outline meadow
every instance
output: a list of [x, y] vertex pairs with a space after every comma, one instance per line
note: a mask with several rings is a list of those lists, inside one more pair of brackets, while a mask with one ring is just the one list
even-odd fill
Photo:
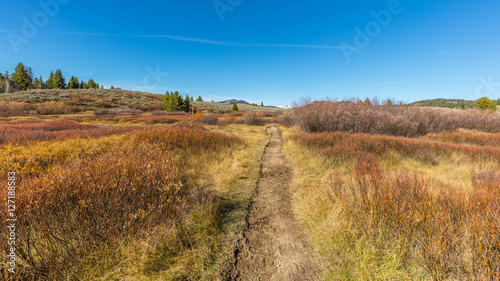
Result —
[[500, 155], [498, 113], [473, 110], [455, 111], [424, 109], [417, 107], [372, 105], [350, 102], [321, 102], [308, 104], [296, 111], [295, 119], [299, 127], [289, 128], [284, 132], [287, 138], [285, 150], [295, 170], [293, 188], [296, 214], [301, 220], [322, 264], [324, 280], [496, 280], [500, 277]]
[[[500, 114], [491, 111], [429, 109], [416, 106], [379, 104], [375, 102], [331, 101], [308, 103], [292, 111], [278, 112], [231, 112], [215, 108], [199, 111], [195, 114], [154, 110], [148, 112], [132, 108], [101, 108], [93, 111], [65, 114], [37, 114], [35, 109], [15, 113], [19, 102], [11, 101], [7, 107], [9, 113], [0, 119], [0, 174], [16, 171], [17, 263], [17, 279], [25, 280], [228, 280], [231, 276], [235, 245], [246, 225], [247, 211], [261, 174], [261, 157], [270, 137], [266, 126], [279, 123], [285, 140], [284, 151], [293, 168], [291, 189], [294, 213], [316, 255], [323, 280], [497, 280], [500, 274]], [[3, 254], [9, 253], [7, 236], [1, 235], [0, 244]], [[7, 189], [1, 189], [2, 211], [7, 209]], [[3, 263], [0, 269], [3, 279], [14, 279]], [[8, 178], [0, 178], [0, 186], [7, 186]], [[7, 212], [0, 212], [0, 220], [7, 221]]]
[[[9, 275], [4, 262], [0, 270], [3, 279], [36, 280], [121, 280], [129, 278], [136, 280], [149, 280], [153, 279], [180, 280], [186, 279], [211, 280], [229, 274], [231, 250], [243, 226], [247, 207], [259, 176], [260, 158], [268, 137], [263, 126], [246, 126], [245, 120], [259, 117], [220, 118], [201, 114], [176, 119], [173, 125], [147, 125], [140, 119], [148, 117], [135, 114], [121, 114], [127, 120], [119, 124], [97, 120], [75, 120], [72, 115], [43, 117], [37, 116], [8, 118], [0, 123], [0, 174], [16, 171], [16, 215], [17, 221], [16, 244], [17, 264], [16, 275]], [[7, 236], [1, 235], [0, 242], [2, 251], [6, 256], [9, 251]], [[7, 188], [0, 190], [2, 210], [7, 210]], [[0, 214], [2, 222], [7, 222], [7, 211]], [[7, 186], [7, 177], [0, 179], [0, 186]], [[151, 118], [164, 116], [146, 115]]]

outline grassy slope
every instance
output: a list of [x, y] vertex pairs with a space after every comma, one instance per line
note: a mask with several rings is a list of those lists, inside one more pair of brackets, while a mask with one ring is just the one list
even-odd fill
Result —
[[[90, 89], [62, 90], [58, 89], [56, 90], [31, 90], [23, 92], [19, 92], [6, 94], [0, 94], [0, 102], [25, 102], [30, 104], [34, 104], [51, 101], [65, 102], [77, 105], [83, 105], [97, 107], [103, 102], [107, 103], [112, 107], [124, 107], [131, 104], [149, 105], [161, 102], [164, 95], [124, 90], [94, 89]], [[232, 110], [232, 105], [228, 105], [216, 102], [200, 102], [194, 101], [194, 106], [205, 111], [214, 110]], [[264, 111], [277, 112], [286, 110], [278, 108], [254, 106], [243, 104], [238, 104], [240, 111]]]
[[[203, 110], [232, 110], [232, 105], [222, 104], [224, 103], [212, 102], [199, 102], [195, 101], [194, 106]], [[271, 107], [267, 107], [255, 106], [244, 104], [237, 104], [238, 107], [240, 111], [259, 111], [278, 112], [282, 112], [288, 110], [286, 109], [277, 108]]]
[[97, 101], [102, 100], [108, 101], [112, 103], [113, 107], [117, 107], [124, 106], [128, 104], [140, 104], [144, 105], [161, 102], [163, 97], [163, 95], [154, 94], [122, 90], [94, 89], [80, 89], [64, 90], [57, 89], [53, 90], [31, 90], [23, 92], [18, 92], [6, 94], [0, 94], [0, 101], [15, 102], [26, 102], [31, 104], [51, 101], [68, 102], [73, 99], [73, 95], [82, 96], [86, 95], [88, 99], [78, 99], [83, 105], [95, 106]]

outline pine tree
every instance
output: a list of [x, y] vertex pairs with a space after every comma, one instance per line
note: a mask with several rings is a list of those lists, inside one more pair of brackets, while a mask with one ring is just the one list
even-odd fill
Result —
[[261, 107], [264, 107], [263, 100], [261, 103]]
[[33, 83], [33, 87], [34, 89], [38, 89], [39, 83], [39, 81], [37, 77], [35, 77]]
[[51, 70], [51, 72], [48, 79], [47, 80], [45, 84], [46, 85], [45, 88], [49, 89], [53, 89], [54, 75], [54, 74]]
[[110, 89], [114, 89], [114, 87], [115, 86], [111, 85]]
[[235, 104], [237, 103], [233, 104], [232, 110], [234, 111], [238, 111], [239, 110], [237, 104]]
[[57, 69], [54, 75], [52, 83], [52, 89], [65, 89], [66, 87], [66, 83], [65, 78], [64, 78], [60, 69]]
[[172, 110], [172, 105], [171, 96], [168, 90], [167, 90], [163, 99], [163, 110], [169, 112], [173, 111]]
[[93, 79], [89, 79], [87, 83], [87, 88], [97, 88], [97, 84], [95, 83]]
[[192, 98], [191, 96], [190, 101], [193, 102], [194, 100], [193, 96]]
[[201, 97], [202, 96], [198, 96], [197, 100], [196, 101], [202, 102], [203, 101]]
[[190, 100], [189, 95], [186, 94], [186, 96], [183, 103], [183, 107], [182, 109], [186, 112], [190, 112], [191, 108], [190, 104]]
[[73, 76], [70, 79], [68, 86], [68, 89], [78, 89], [80, 85], [79, 86], [79, 82], [77, 78]]
[[44, 83], [43, 79], [41, 75], [38, 79], [38, 83], [39, 82], [37, 86], [34, 88], [39, 89], [43, 89], [47, 86], [45, 86], [45, 81]]
[[28, 68], [21, 63], [20, 63], [16, 66], [15, 71], [12, 75], [12, 77], [15, 87], [19, 88], [20, 90], [24, 91], [31, 87], [32, 85], [32, 73], [31, 68]]
[[82, 80], [80, 83], [80, 89], [87, 89], [87, 84]]

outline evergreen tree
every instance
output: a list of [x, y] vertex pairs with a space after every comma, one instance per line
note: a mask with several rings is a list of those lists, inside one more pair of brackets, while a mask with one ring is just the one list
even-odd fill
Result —
[[49, 89], [53, 89], [54, 74], [52, 70], [51, 72], [48, 79], [47, 80], [45, 84], [46, 85], [45, 88]]
[[182, 105], [183, 105], [183, 108], [182, 109], [186, 112], [190, 112], [191, 108], [190, 104], [190, 100], [189, 95], [186, 94], [186, 96]]
[[44, 83], [43, 79], [41, 75], [38, 79], [38, 85], [34, 88], [39, 89], [44, 89], [45, 87], [45, 81]]
[[96, 83], [95, 83], [93, 79], [89, 79], [87, 83], [87, 88], [96, 88], [98, 87]]
[[163, 99], [163, 110], [166, 111], [171, 112], [172, 110], [172, 105], [171, 96], [168, 90], [167, 90]]
[[68, 89], [78, 89], [80, 85], [78, 79], [76, 77], [72, 76], [70, 79], [68, 86]]
[[235, 104], [237, 103], [233, 104], [232, 110], [234, 111], [238, 111], [239, 110], [237, 104]]
[[12, 77], [15, 87], [19, 88], [20, 90], [24, 91], [31, 87], [32, 85], [32, 81], [33, 81], [31, 68], [28, 68], [21, 63], [20, 63], [16, 66], [15, 71], [12, 75]]
[[114, 89], [114, 87], [115, 86], [111, 85], [110, 89]]
[[33, 87], [34, 89], [38, 89], [39, 83], [39, 81], [37, 77], [35, 77], [33, 83]]
[[188, 103], [186, 107], [185, 99], [184, 101], [178, 91], [172, 92], [167, 91], [163, 99], [163, 108], [164, 110], [169, 112], [184, 111], [188, 111], [190, 106], [189, 103], [189, 97], [187, 100]]
[[196, 101], [202, 102], [203, 101], [201, 97], [202, 96], [198, 96], [197, 100]]
[[82, 80], [80, 83], [80, 89], [87, 89], [87, 84]]
[[193, 96], [192, 98], [191, 96], [190, 101], [193, 102], [194, 100]]
[[60, 69], [57, 69], [53, 77], [53, 79], [51, 87], [53, 89], [65, 89], [66, 87], [66, 83], [65, 78], [64, 78]]
[[263, 100], [261, 103], [261, 107], [264, 107]]

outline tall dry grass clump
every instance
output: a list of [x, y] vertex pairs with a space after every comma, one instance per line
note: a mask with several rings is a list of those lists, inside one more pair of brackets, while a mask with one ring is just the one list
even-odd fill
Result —
[[458, 111], [427, 108], [421, 108], [417, 106], [397, 105], [390, 104], [382, 105], [367, 103], [346, 101], [342, 102], [326, 101], [319, 101], [307, 104], [295, 109], [296, 122], [305, 132], [333, 132], [338, 131], [352, 133], [360, 133], [379, 134], [410, 137], [421, 136], [431, 133], [437, 133], [445, 131], [450, 131], [460, 128], [496, 133], [500, 131], [500, 114], [491, 111], [473, 110]]
[[[356, 240], [366, 240], [369, 247], [375, 248], [378, 253], [390, 252], [398, 256], [400, 269], [412, 269], [416, 263], [423, 267], [428, 275], [437, 280], [450, 279], [469, 279], [494, 280], [500, 277], [500, 189], [500, 182], [489, 177], [484, 180], [475, 180], [475, 190], [471, 192], [453, 191], [452, 187], [444, 186], [439, 190], [432, 190], [428, 181], [417, 175], [405, 170], [387, 171], [381, 167], [375, 156], [371, 154], [360, 154], [355, 162], [348, 180], [339, 175], [333, 176], [330, 187], [332, 202], [341, 206], [342, 214], [352, 228], [349, 236], [344, 238], [350, 241], [352, 248], [356, 246]], [[336, 260], [338, 263], [355, 268], [355, 261], [348, 258]], [[347, 252], [355, 250], [350, 248]]]

